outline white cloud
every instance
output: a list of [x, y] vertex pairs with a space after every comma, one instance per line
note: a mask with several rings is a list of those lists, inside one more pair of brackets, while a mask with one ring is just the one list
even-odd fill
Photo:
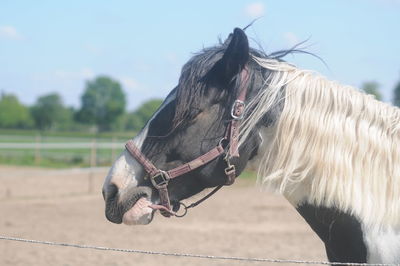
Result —
[[94, 71], [92, 69], [88, 68], [82, 68], [82, 69], [75, 71], [56, 70], [52, 73], [54, 78], [58, 80], [81, 80], [81, 79], [85, 80], [93, 78], [95, 75]]
[[288, 45], [289, 46], [293, 46], [299, 43], [300, 42], [298, 37], [292, 32], [287, 32], [283, 34], [283, 37]]
[[84, 47], [84, 49], [92, 54], [96, 55], [100, 55], [102, 53], [103, 49], [101, 47], [94, 45], [90, 44], [86, 44], [82, 47]]
[[138, 82], [135, 80], [129, 77], [122, 77], [118, 79], [121, 81], [122, 85], [125, 89], [132, 90], [136, 90], [139, 86]]
[[[94, 79], [97, 75], [93, 69], [86, 67], [81, 68], [81, 69], [73, 71], [62, 70], [62, 69], [55, 70], [50, 73], [38, 73], [33, 75], [32, 77], [35, 81], [44, 82], [67, 82], [65, 83], [72, 82], [80, 82], [89, 80]], [[134, 79], [130, 77], [126, 76], [117, 75], [111, 74], [110, 76], [115, 79], [122, 84], [123, 88], [130, 90], [137, 90], [140, 88], [140, 84]]]
[[250, 17], [251, 18], [255, 19], [260, 17], [264, 15], [265, 11], [265, 7], [263, 3], [259, 2], [254, 2], [245, 7], [245, 11], [246, 15]]
[[0, 38], [14, 40], [22, 40], [23, 38], [21, 34], [17, 31], [15, 27], [7, 25], [3, 25], [5, 26], [0, 26]]
[[64, 101], [67, 105], [71, 105], [77, 107], [80, 105], [80, 97], [84, 91], [85, 85], [85, 81], [89, 80], [94, 78], [96, 74], [93, 70], [87, 67], [84, 67], [72, 70], [58, 69], [54, 69], [48, 72], [37, 72], [32, 74], [30, 78], [31, 80], [29, 86], [34, 93], [33, 95], [28, 95], [32, 98], [35, 98], [39, 95], [41, 95], [52, 92], [58, 92], [62, 97]]
[[90, 79], [94, 78], [95, 74], [93, 70], [89, 68], [83, 68], [79, 71], [78, 76], [79, 76], [84, 79]]
[[165, 58], [169, 63], [173, 64], [177, 64], [179, 60], [178, 61], [178, 57], [176, 53], [171, 52], [166, 54], [165, 53]]

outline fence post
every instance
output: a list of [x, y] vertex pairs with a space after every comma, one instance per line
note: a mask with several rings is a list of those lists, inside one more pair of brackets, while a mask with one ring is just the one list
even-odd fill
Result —
[[90, 166], [91, 167], [96, 167], [97, 161], [97, 150], [96, 139], [93, 139], [92, 142], [91, 149]]
[[35, 143], [36, 141], [35, 148], [35, 163], [36, 165], [40, 164], [41, 160], [41, 135], [40, 134], [36, 135]]
[[111, 158], [111, 164], [115, 161], [116, 157], [116, 151], [115, 147], [116, 139], [115, 137], [112, 137], [112, 143]]
[[90, 169], [88, 181], [88, 192], [89, 194], [93, 193], [94, 181], [94, 173], [93, 168], [96, 167], [97, 163], [97, 148], [96, 139], [94, 139], [93, 138], [91, 147], [90, 164]]

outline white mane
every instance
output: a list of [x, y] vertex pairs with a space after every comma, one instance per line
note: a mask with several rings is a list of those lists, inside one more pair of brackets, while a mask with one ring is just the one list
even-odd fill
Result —
[[[305, 201], [319, 206], [336, 207], [359, 217], [367, 224], [385, 224], [400, 227], [400, 110], [388, 104], [383, 103], [349, 86], [344, 86], [320, 76], [310, 71], [301, 70], [287, 63], [252, 56], [254, 61], [271, 72], [259, 94], [250, 102], [248, 110], [253, 110], [248, 116], [241, 129], [241, 144], [259, 120], [280, 100], [284, 100], [284, 107], [274, 127], [270, 138], [263, 141], [269, 143], [262, 153], [262, 162], [259, 166], [258, 176], [261, 183], [281, 193], [290, 200], [298, 204]], [[284, 89], [284, 99], [279, 99], [281, 89]]]

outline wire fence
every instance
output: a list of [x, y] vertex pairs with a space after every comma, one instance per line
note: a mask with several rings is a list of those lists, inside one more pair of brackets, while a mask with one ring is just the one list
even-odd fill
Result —
[[360, 266], [389, 266], [400, 265], [398, 264], [372, 263], [350, 263], [336, 262], [318, 261], [296, 260], [277, 259], [265, 258], [236, 257], [234, 256], [225, 256], [205, 255], [199, 254], [177, 253], [156, 251], [142, 250], [132, 249], [114, 248], [98, 246], [67, 243], [47, 241], [43, 241], [30, 239], [19, 238], [0, 235], [0, 240], [11, 241], [42, 245], [55, 246], [84, 249], [88, 249], [102, 251], [108, 251], [149, 255], [179, 257], [214, 260], [238, 261], [247, 262], [272, 263], [299, 264], [316, 265], [337, 265]]

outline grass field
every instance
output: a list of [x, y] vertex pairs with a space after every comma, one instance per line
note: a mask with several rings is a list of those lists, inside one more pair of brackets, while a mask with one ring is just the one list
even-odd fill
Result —
[[110, 139], [114, 138], [121, 139], [127, 139], [131, 138], [136, 135], [137, 132], [130, 131], [124, 132], [103, 132], [99, 133], [81, 132], [61, 132], [47, 131], [43, 132], [36, 130], [29, 130], [7, 129], [0, 129], [0, 136], [9, 136], [35, 138], [39, 135], [44, 138], [58, 138], [56, 137], [64, 138], [68, 138], [77, 139], [75, 138], [84, 139], [96, 138], [103, 139]]
[[[118, 143], [123, 143], [136, 134], [134, 132], [126, 133], [117, 133], [113, 134], [109, 133], [93, 134], [87, 133], [65, 132], [42, 133], [34, 131], [10, 130], [0, 130], [0, 144], [8, 143], [9, 144], [33, 143], [38, 147], [32, 148], [0, 148], [0, 164], [5, 165], [17, 165], [34, 166], [58, 168], [98, 166], [105, 166], [110, 165], [115, 158], [123, 149], [123, 145]], [[100, 148], [76, 147], [72, 148], [68, 147], [57, 149], [58, 148], [46, 149], [41, 147], [42, 144], [55, 143], [53, 144], [84, 143], [89, 144], [94, 142], [98, 144], [105, 143], [116, 143], [116, 148]]]
[[102, 149], [96, 150], [96, 161], [95, 165], [92, 165], [91, 150], [87, 149], [74, 149], [70, 150], [60, 149], [45, 150], [41, 151], [39, 157], [36, 150], [25, 150], [21, 149], [17, 150], [2, 149], [0, 156], [0, 164], [7, 165], [14, 165], [35, 166], [55, 168], [80, 167], [97, 166], [105, 166], [110, 165], [116, 155], [122, 151], [123, 147], [121, 149], [113, 151], [110, 149]]

